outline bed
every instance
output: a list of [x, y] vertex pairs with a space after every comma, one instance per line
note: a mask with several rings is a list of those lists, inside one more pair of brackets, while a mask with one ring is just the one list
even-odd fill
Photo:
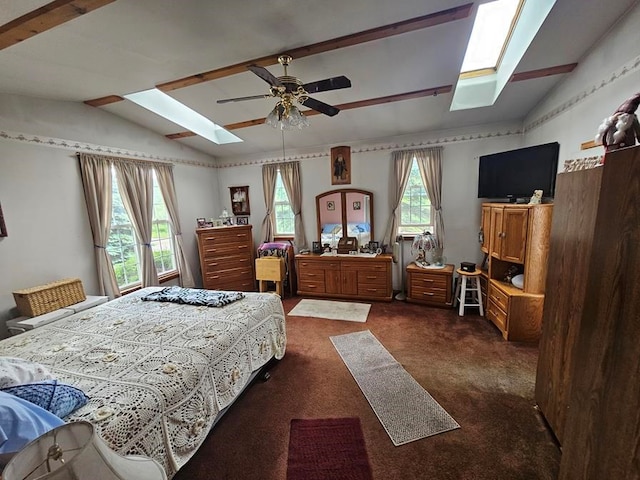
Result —
[[141, 297], [160, 289], [152, 287], [133, 293], [34, 330], [0, 341], [0, 356], [23, 358], [46, 366], [58, 380], [79, 388], [89, 397], [88, 403], [66, 417], [65, 421], [85, 420], [91, 422], [110, 447], [122, 454], [140, 454], [158, 460], [170, 479], [198, 449], [219, 416], [237, 397], [257, 371], [273, 358], [282, 359], [286, 348], [285, 318], [280, 297], [270, 294], [246, 292], [244, 298], [220, 308], [141, 300]]

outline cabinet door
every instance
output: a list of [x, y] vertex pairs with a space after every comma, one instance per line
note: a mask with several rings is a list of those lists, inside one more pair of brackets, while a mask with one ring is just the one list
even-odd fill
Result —
[[489, 243], [490, 255], [494, 257], [500, 258], [501, 254], [502, 239], [504, 232], [502, 231], [503, 217], [503, 207], [490, 207], [490, 236]]
[[481, 250], [486, 253], [489, 253], [491, 232], [491, 207], [487, 206], [482, 206], [481, 230], [481, 234], [482, 238], [481, 245]]
[[338, 263], [338, 268], [325, 268], [325, 292], [327, 293], [338, 294], [342, 293], [341, 283], [342, 283], [341, 274]]
[[342, 284], [341, 293], [351, 295], [358, 295], [358, 271], [356, 270], [346, 269], [348, 270], [342, 270], [341, 274], [342, 280]]
[[507, 261], [524, 264], [525, 258], [526, 245], [528, 221], [528, 208], [505, 208], [503, 211], [502, 225], [501, 251], [500, 258]]

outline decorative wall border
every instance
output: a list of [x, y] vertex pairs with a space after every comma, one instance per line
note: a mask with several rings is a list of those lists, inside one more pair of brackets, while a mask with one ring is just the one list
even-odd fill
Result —
[[525, 134], [565, 112], [595, 93], [602, 88], [611, 84], [628, 74], [633, 72], [640, 67], [640, 55], [621, 67], [608, 76], [599, 83], [577, 94], [557, 107], [525, 126], [524, 130]]
[[[523, 133], [521, 129], [508, 129], [505, 131], [501, 131], [471, 134], [440, 137], [434, 139], [408, 143], [393, 143], [352, 148], [351, 153], [363, 153], [379, 151], [399, 150], [403, 149], [416, 148], [466, 142], [507, 136], [520, 135]], [[219, 163], [217, 167], [222, 168], [245, 166], [257, 166], [267, 164], [298, 160], [308, 160], [318, 158], [330, 157], [329, 147], [325, 152], [295, 155], [282, 157], [260, 159], [251, 161], [241, 161], [226, 163]]]
[[47, 147], [58, 148], [78, 152], [82, 152], [95, 153], [130, 158], [134, 159], [167, 162], [195, 166], [213, 168], [218, 168], [214, 163], [199, 162], [199, 161], [158, 156], [143, 152], [134, 151], [116, 147], [112, 147], [71, 140], [4, 131], [0, 129], [0, 139], [10, 140], [30, 144], [34, 144]]

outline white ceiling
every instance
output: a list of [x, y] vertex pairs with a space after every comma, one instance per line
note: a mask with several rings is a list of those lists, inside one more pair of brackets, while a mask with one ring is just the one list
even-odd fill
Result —
[[[244, 0], [119, 0], [0, 51], [0, 92], [79, 102], [143, 90], [177, 79], [452, 8], [470, 3], [464, 0], [376, 0]], [[467, 18], [411, 32], [293, 60], [288, 72], [305, 83], [345, 74], [351, 81], [352, 88], [314, 94], [313, 98], [335, 105], [447, 85], [455, 86], [478, 4], [476, 1]], [[285, 133], [287, 149], [310, 149], [419, 132], [497, 122], [521, 120], [567, 74], [563, 74], [509, 83], [494, 106], [450, 113], [451, 93], [341, 111], [337, 116], [310, 115], [310, 128]], [[558, 0], [518, 67], [516, 73], [578, 62], [636, 0], [586, 0]], [[222, 126], [265, 117], [275, 104], [275, 99], [262, 99], [218, 105], [218, 99], [268, 93], [268, 84], [249, 71], [169, 92], [174, 97]], [[281, 151], [283, 139], [278, 131], [264, 124], [232, 130], [245, 142], [219, 146], [196, 136], [176, 140], [217, 157], [237, 157]], [[182, 128], [126, 100], [99, 107], [164, 135], [183, 132]], [[1, 0], [0, 25], [48, 3], [40, 0]], [[280, 64], [266, 67], [276, 76], [283, 75]]]

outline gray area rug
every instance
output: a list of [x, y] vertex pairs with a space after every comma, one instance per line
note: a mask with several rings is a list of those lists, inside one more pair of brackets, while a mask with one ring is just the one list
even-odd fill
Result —
[[366, 322], [372, 304], [335, 301], [303, 299], [289, 312], [289, 315], [298, 316], [303, 316], [336, 320], [359, 322]]
[[397, 446], [423, 438], [459, 428], [461, 427], [406, 370], [399, 364], [369, 330], [331, 337], [331, 341], [359, 386], [395, 446]]

